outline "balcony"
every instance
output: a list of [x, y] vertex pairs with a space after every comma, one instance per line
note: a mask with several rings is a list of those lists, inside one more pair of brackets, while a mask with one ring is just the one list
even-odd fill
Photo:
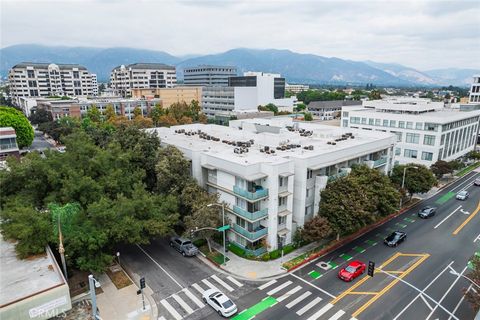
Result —
[[333, 181], [339, 178], [344, 177], [348, 175], [348, 172], [346, 171], [340, 171], [336, 174], [330, 175], [328, 178], [328, 182]]
[[380, 159], [376, 160], [374, 160], [373, 167], [375, 168], [385, 165], [387, 162], [387, 157], [381, 157]]
[[252, 201], [267, 197], [268, 195], [268, 189], [258, 188], [258, 186], [255, 192], [250, 192], [244, 189], [237, 186], [233, 186], [233, 190], [235, 194]]
[[250, 212], [246, 210], [235, 205], [234, 204], [233, 209], [234, 213], [251, 221], [253, 221], [264, 218], [268, 216], [268, 208], [265, 208], [261, 210], [253, 212]]
[[260, 226], [258, 230], [254, 231], [249, 231], [243, 228], [236, 224], [233, 224], [233, 230], [238, 233], [250, 240], [255, 241], [261, 238], [267, 234], [268, 233], [268, 229], [262, 226]]

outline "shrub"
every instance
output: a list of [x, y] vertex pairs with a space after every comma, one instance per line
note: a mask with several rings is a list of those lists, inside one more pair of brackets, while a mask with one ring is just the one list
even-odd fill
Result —
[[262, 255], [261, 259], [264, 261], [269, 261], [271, 257], [270, 258], [270, 253], [266, 252], [268, 253], [266, 253], [263, 255]]

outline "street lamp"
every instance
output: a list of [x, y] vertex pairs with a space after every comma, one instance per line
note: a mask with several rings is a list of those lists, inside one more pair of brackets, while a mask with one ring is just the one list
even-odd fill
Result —
[[[418, 167], [416, 166], [405, 166], [404, 170], [403, 171], [403, 176], [402, 180], [401, 189], [404, 189], [405, 180], [406, 176], [406, 173], [407, 169], [418, 169]], [[400, 201], [400, 209], [401, 211], [403, 200], [403, 196], [401, 196]]]
[[92, 305], [92, 315], [94, 320], [100, 319], [99, 318], [97, 314], [97, 305], [95, 288], [99, 288], [101, 286], [100, 282], [99, 282], [90, 274], [88, 277], [89, 281], [90, 297], [91, 295]]
[[[221, 206], [222, 210], [222, 226], [224, 227], [225, 225], [225, 207], [223, 201], [221, 204], [217, 203], [212, 203], [207, 205], [207, 207], [217, 206]], [[223, 228], [223, 263], [225, 266], [226, 262], [226, 232], [225, 228]]]
[[480, 289], [480, 285], [475, 282], [470, 278], [464, 275], [459, 273], [450, 266], [449, 265], [450, 270], [450, 274], [457, 276], [460, 276], [464, 278], [470, 282], [479, 289]]

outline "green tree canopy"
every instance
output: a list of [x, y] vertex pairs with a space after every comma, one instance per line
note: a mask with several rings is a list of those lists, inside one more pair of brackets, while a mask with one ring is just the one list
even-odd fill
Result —
[[453, 169], [451, 165], [447, 162], [442, 160], [438, 160], [438, 161], [431, 165], [430, 169], [437, 178], [441, 178], [444, 174], [448, 174], [453, 172]]
[[307, 241], [318, 241], [326, 238], [332, 235], [333, 231], [331, 226], [329, 222], [325, 217], [317, 215], [309, 221], [305, 223], [304, 227], [301, 231], [301, 238]]
[[392, 173], [390, 177], [393, 183], [399, 188], [401, 187], [403, 178], [404, 169], [407, 168], [405, 172], [405, 179], [404, 188], [412, 195], [415, 193], [423, 193], [428, 192], [431, 188], [437, 184], [437, 180], [431, 170], [425, 166], [417, 164], [413, 164], [402, 165], [398, 165], [393, 168]]
[[45, 123], [53, 121], [53, 118], [52, 113], [45, 109], [41, 108], [39, 109], [37, 109], [29, 118], [30, 122], [33, 124], [38, 124]]
[[33, 141], [34, 137], [34, 132], [33, 128], [24, 114], [20, 111], [14, 108], [5, 106], [0, 106], [0, 127], [10, 127], [14, 128], [16, 133], [17, 139], [16, 138], [19, 148], [27, 147], [31, 145]]

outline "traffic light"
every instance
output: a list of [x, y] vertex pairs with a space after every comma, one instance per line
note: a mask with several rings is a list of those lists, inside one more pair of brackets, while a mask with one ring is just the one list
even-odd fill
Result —
[[146, 287], [145, 284], [145, 277], [141, 277], [143, 278], [140, 278], [140, 289], [144, 289]]
[[369, 261], [368, 268], [368, 275], [372, 277], [374, 276], [375, 264], [373, 261]]

